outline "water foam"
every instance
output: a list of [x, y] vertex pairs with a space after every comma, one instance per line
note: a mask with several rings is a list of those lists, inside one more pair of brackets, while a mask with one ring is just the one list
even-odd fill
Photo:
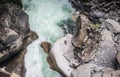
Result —
[[70, 14], [73, 10], [70, 4], [67, 0], [23, 0], [24, 9], [29, 16], [29, 21], [31, 29], [37, 33], [39, 37], [39, 39], [38, 39], [28, 46], [27, 50], [28, 50], [25, 57], [25, 66], [27, 70], [26, 77], [60, 77], [60, 75], [56, 72], [50, 69], [50, 68], [46, 61], [46, 56], [47, 56], [43, 51], [41, 47], [40, 49], [40, 43], [45, 40], [50, 42], [53, 43], [59, 38], [63, 36], [64, 35], [63, 30], [56, 24], [59, 23], [61, 21], [66, 19], [69, 18]]

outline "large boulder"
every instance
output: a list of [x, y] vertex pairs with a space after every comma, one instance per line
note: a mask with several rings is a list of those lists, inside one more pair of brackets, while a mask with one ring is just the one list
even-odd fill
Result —
[[23, 46], [23, 41], [28, 35], [28, 33], [30, 30], [28, 22], [28, 15], [23, 11], [15, 5], [13, 4], [4, 4], [6, 5], [1, 5], [0, 10], [0, 51], [1, 49], [0, 54], [1, 54], [0, 59], [0, 63], [4, 62], [6, 60], [12, 56], [16, 54], [21, 50], [22, 50]]
[[[71, 44], [72, 46], [71, 42], [72, 36], [73, 35], [67, 34], [65, 37], [61, 38], [57, 41], [56, 41], [51, 50], [49, 53], [49, 57], [48, 60], [50, 65], [53, 65], [51, 66], [55, 68], [52, 68], [60, 72], [64, 75], [68, 77], [71, 77], [72, 67], [71, 69], [69, 61], [65, 58], [64, 54], [67, 52], [68, 52], [69, 49], [71, 49]], [[50, 63], [51, 62], [53, 63]]]
[[[19, 9], [19, 5], [15, 4], [18, 1], [18, 4], [20, 0], [2, 0], [0, 2], [3, 2], [3, 4], [0, 3], [1, 4], [0, 7], [0, 67], [4, 68], [5, 66], [5, 70], [6, 70], [11, 73], [15, 73], [21, 76], [22, 77], [24, 77], [25, 70], [24, 67], [24, 56], [27, 51], [26, 48], [32, 41], [38, 38], [38, 37], [35, 32], [34, 32], [30, 30], [28, 21], [29, 19], [27, 14], [20, 8]], [[12, 77], [18, 77], [14, 75], [13, 75]], [[4, 3], [5, 2], [7, 3]]]

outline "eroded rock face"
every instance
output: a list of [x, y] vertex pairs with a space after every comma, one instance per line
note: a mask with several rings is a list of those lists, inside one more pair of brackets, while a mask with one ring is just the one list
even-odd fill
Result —
[[29, 34], [28, 33], [30, 30], [28, 22], [28, 15], [23, 11], [15, 5], [13, 4], [4, 4], [6, 5], [1, 5], [0, 10], [0, 51], [1, 49], [0, 54], [1, 54], [0, 59], [0, 63], [1, 63], [10, 57], [14, 55], [20, 51], [21, 49], [22, 51], [22, 47], [24, 38], [27, 38], [25, 37]]
[[[30, 30], [28, 20], [29, 20], [28, 16], [19, 6], [18, 4], [18, 7], [16, 3], [16, 5], [12, 3], [12, 1], [15, 2], [12, 0], [10, 3], [9, 1], [11, 0], [8, 0], [8, 2], [2, 4], [0, 8], [0, 67], [2, 68], [6, 68], [4, 69], [11, 73], [16, 73], [17, 75], [13, 74], [15, 75], [11, 75], [11, 77], [18, 77], [16, 76], [18, 75], [22, 77], [24, 77], [25, 70], [23, 73], [24, 67], [24, 56], [27, 51], [26, 48], [28, 45], [29, 44], [34, 40], [38, 38], [38, 37], [35, 32], [34, 32]], [[3, 2], [7, 0], [2, 0]]]
[[82, 15], [79, 15], [76, 21], [77, 24], [75, 25], [77, 25], [76, 32], [73, 38], [72, 42], [75, 47], [77, 47], [81, 48], [82, 46], [81, 42], [82, 43], [84, 43], [85, 45], [86, 40], [85, 40], [87, 37], [87, 28], [91, 26], [89, 25], [91, 24], [89, 20], [85, 15], [81, 14]]

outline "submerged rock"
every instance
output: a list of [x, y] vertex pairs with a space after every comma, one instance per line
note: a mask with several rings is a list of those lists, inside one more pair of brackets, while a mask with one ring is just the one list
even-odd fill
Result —
[[50, 53], [49, 52], [51, 48], [51, 44], [48, 42], [43, 42], [42, 41], [41, 46], [46, 53]]

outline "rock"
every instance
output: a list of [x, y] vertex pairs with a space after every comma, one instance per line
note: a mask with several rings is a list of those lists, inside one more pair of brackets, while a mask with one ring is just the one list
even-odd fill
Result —
[[91, 23], [89, 19], [84, 14], [80, 14], [80, 15], [77, 19], [76, 23], [77, 27], [76, 33], [72, 39], [72, 43], [74, 47], [75, 47], [74, 52], [75, 57], [77, 57], [79, 61], [80, 59], [84, 62], [89, 62], [87, 61], [91, 60], [91, 58], [94, 54], [96, 51], [96, 46], [97, 48], [101, 35], [100, 37], [100, 33], [98, 29], [99, 28], [97, 25], [97, 28], [95, 24], [95, 26], [93, 25], [91, 25]]
[[101, 32], [102, 38], [101, 38], [104, 42], [104, 40], [108, 40], [114, 43], [112, 36], [112, 33], [111, 32], [107, 30], [104, 30]]
[[[24, 41], [26, 42], [26, 41], [29, 41], [30, 44], [33, 40], [36, 40], [38, 38], [38, 35], [34, 31], [31, 31], [28, 33], [28, 36], [27, 39], [24, 39]], [[25, 43], [26, 44], [26, 43]], [[25, 46], [26, 46], [26, 45]]]
[[91, 13], [90, 11], [90, 16], [94, 17], [95, 18], [102, 18], [102, 17], [106, 18], [104, 13], [99, 11], [92, 11]]
[[120, 51], [118, 52], [116, 57], [119, 64], [120, 64]]
[[93, 76], [91, 77], [102, 77], [102, 72], [97, 73], [93, 74]]
[[0, 69], [0, 77], [10, 77], [10, 73], [7, 72]]
[[0, 63], [1, 63], [13, 56], [20, 52], [22, 50], [22, 46], [23, 44], [21, 38], [20, 38], [16, 40], [15, 41], [10, 43], [8, 46], [8, 48], [7, 48], [0, 53], [4, 56], [2, 56], [0, 58]]
[[112, 77], [111, 74], [114, 70], [112, 69], [108, 69], [103, 71], [103, 75], [101, 76], [106, 77]]
[[17, 75], [18, 74], [12, 73], [10, 77], [21, 77]]
[[89, 20], [85, 15], [81, 14], [80, 13], [80, 17], [79, 15], [76, 21], [77, 24], [75, 25], [77, 25], [76, 32], [72, 40], [73, 45], [76, 47], [77, 47], [81, 48], [82, 44], [85, 44], [86, 40], [85, 40], [87, 37], [87, 28], [90, 27], [90, 23], [91, 24]]
[[117, 63], [117, 69], [119, 69], [120, 71], [120, 51], [118, 51], [116, 57], [117, 61], [116, 65]]
[[104, 71], [102, 77], [119, 77], [120, 75], [120, 70], [106, 70], [108, 71]]
[[2, 44], [6, 44], [5, 45], [10, 43], [11, 42], [15, 41], [19, 36], [14, 30], [7, 28], [3, 29], [5, 30], [1, 30], [0, 35], [0, 40]]
[[[61, 38], [57, 41], [56, 41], [51, 50], [49, 53], [49, 56], [51, 60], [53, 63], [52, 64], [54, 64], [53, 67], [54, 65], [55, 69], [58, 69], [56, 70], [60, 72], [67, 77], [71, 77], [72, 68], [68, 65], [70, 65], [69, 62], [64, 56], [65, 53], [68, 52], [68, 51], [70, 48], [72, 44], [71, 43], [72, 35], [68, 34], [64, 37], [62, 38]], [[51, 66], [51, 62], [50, 64]]]
[[1, 16], [0, 20], [1, 26], [5, 28], [7, 27], [8, 28], [15, 30], [15, 32], [17, 32], [20, 36], [21, 34], [25, 36], [30, 30], [28, 22], [28, 18], [29, 19], [27, 14], [22, 10], [15, 5], [13, 4], [6, 4], [1, 7], [0, 8], [1, 12], [0, 10], [0, 18]]
[[75, 22], [76, 22], [78, 17], [79, 17], [80, 13], [79, 11], [75, 12], [71, 15], [72, 20]]
[[94, 64], [90, 63], [89, 64], [85, 64], [81, 65], [76, 69], [72, 71], [72, 73], [73, 77], [92, 77], [92, 73], [95, 73], [100, 72], [98, 71], [105, 69], [102, 67], [100, 67]]
[[102, 66], [107, 67], [115, 68], [116, 67], [115, 63], [116, 65], [115, 61], [116, 62], [115, 58], [116, 56], [117, 50], [116, 52], [115, 44], [112, 38], [112, 33], [110, 31], [104, 30], [101, 32], [102, 37], [102, 41], [99, 42], [98, 50], [97, 51], [95, 59], [94, 57], [95, 64]]
[[60, 70], [57, 70], [57, 65], [56, 64], [52, 64], [54, 63], [50, 56], [48, 54], [47, 59], [48, 64], [49, 63], [51, 69], [58, 71]]
[[26, 47], [34, 40], [38, 38], [38, 37], [35, 32], [31, 31], [27, 34], [30, 35], [23, 40], [23, 51], [22, 49], [19, 53], [14, 56], [12, 56], [12, 58], [8, 60], [1, 64], [2, 68], [3, 66], [7, 67], [4, 69], [11, 73], [13, 73], [13, 72], [22, 77], [26, 77], [24, 76], [26, 71], [26, 70], [24, 66], [24, 57], [27, 51]]
[[0, 51], [4, 50], [5, 48], [5, 46], [4, 45], [0, 43]]
[[108, 19], [101, 24], [101, 25], [105, 27], [110, 31], [114, 33], [120, 33], [120, 27], [119, 23], [118, 23], [115, 21], [111, 19]]
[[76, 68], [81, 64], [82, 64], [82, 61], [81, 61], [77, 59], [74, 58], [70, 59], [70, 65], [71, 67]]
[[18, 7], [20, 6], [15, 6], [18, 4], [13, 4], [15, 1], [15, 3], [20, 1], [22, 0], [1, 0], [0, 2], [8, 1], [7, 3], [3, 3], [3, 4], [0, 3], [0, 67], [5, 67], [5, 71], [6, 70], [11, 73], [15, 72], [16, 74], [22, 76], [20, 77], [24, 77], [25, 73], [24, 64], [24, 56], [27, 51], [26, 52], [26, 47], [34, 40], [38, 38], [37, 34], [34, 32], [30, 30], [28, 20], [29, 19], [27, 14], [20, 8]]
[[117, 70], [112, 72], [112, 77], [119, 77], [120, 75], [120, 70]]
[[43, 42], [42, 41], [41, 46], [46, 53], [50, 53], [49, 52], [51, 48], [51, 44], [48, 42]]
[[22, 2], [22, 0], [0, 0], [0, 4], [11, 3], [15, 4], [16, 5], [21, 8], [23, 7]]
[[20, 52], [23, 48], [23, 41], [28, 35], [28, 33], [30, 30], [28, 22], [28, 15], [22, 10], [15, 5], [10, 3], [11, 4], [5, 4], [1, 5], [0, 10], [0, 25], [1, 23], [0, 28], [0, 51], [1, 49], [0, 54], [1, 54], [0, 59], [0, 64], [8, 59], [13, 56]]

